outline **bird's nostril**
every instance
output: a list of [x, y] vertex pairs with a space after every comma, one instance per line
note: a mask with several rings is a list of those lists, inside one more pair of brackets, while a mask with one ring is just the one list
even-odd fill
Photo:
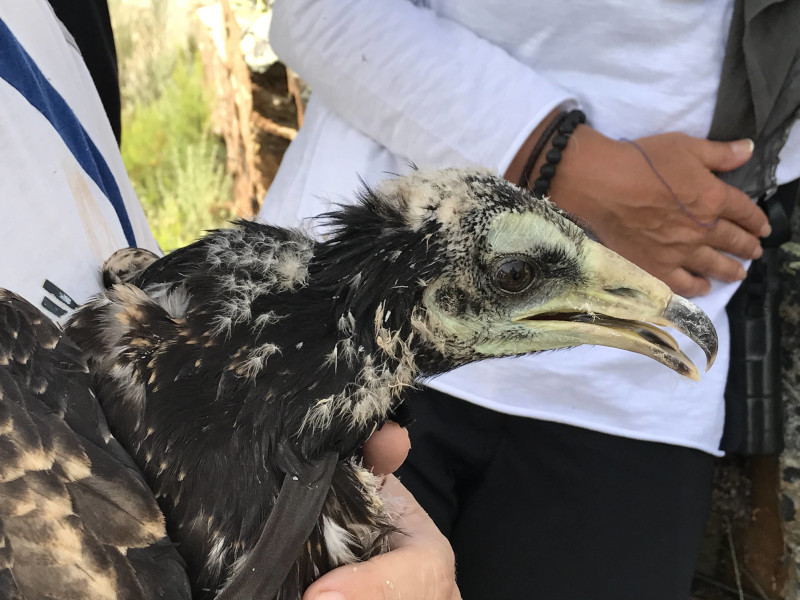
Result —
[[605, 291], [610, 294], [623, 297], [636, 298], [641, 296], [641, 292], [631, 288], [625, 287], [616, 287], [612, 288], [606, 288]]

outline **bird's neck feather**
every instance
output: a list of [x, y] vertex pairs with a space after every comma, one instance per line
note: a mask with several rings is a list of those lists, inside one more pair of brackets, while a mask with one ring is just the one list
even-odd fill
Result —
[[[340, 298], [333, 299], [311, 286], [284, 296], [268, 298], [270, 305], [257, 306], [257, 310], [268, 310], [287, 316], [264, 330], [259, 337], [281, 349], [267, 359], [263, 370], [253, 379], [254, 393], [250, 393], [240, 412], [240, 419], [245, 418], [270, 436], [278, 432], [268, 432], [277, 420], [284, 425], [281, 434], [299, 441], [303, 454], [313, 454], [331, 448], [350, 453], [358, 448], [375, 428], [383, 424], [404, 389], [413, 384], [417, 371], [413, 349], [414, 333], [409, 330], [394, 329], [384, 301], [356, 305]], [[278, 419], [275, 410], [282, 411]]]

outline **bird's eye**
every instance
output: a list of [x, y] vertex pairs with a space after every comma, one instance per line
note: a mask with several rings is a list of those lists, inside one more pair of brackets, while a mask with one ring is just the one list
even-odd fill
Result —
[[510, 293], [519, 293], [524, 291], [532, 284], [534, 277], [534, 267], [528, 261], [518, 257], [510, 257], [505, 259], [497, 265], [494, 275], [494, 284], [501, 290]]

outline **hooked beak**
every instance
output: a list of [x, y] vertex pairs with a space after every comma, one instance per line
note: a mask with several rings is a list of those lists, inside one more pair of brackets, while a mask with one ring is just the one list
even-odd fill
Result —
[[686, 299], [671, 292], [667, 285], [600, 244], [587, 240], [583, 256], [584, 284], [531, 310], [523, 310], [512, 316], [513, 322], [530, 330], [541, 349], [566, 347], [591, 344], [613, 347], [645, 355], [692, 379], [700, 380], [698, 369], [679, 347], [675, 339], [658, 327], [671, 327], [688, 336], [705, 352], [708, 370], [715, 360], [718, 346], [716, 331], [711, 321], [703, 311]]

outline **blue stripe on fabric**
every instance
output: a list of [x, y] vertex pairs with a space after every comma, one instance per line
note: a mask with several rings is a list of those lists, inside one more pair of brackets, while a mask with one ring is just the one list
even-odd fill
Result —
[[136, 241], [132, 226], [116, 180], [103, 156], [66, 102], [50, 83], [2, 19], [0, 19], [0, 77], [12, 86], [49, 121], [84, 170], [110, 201], [117, 215], [128, 244], [135, 248]]

